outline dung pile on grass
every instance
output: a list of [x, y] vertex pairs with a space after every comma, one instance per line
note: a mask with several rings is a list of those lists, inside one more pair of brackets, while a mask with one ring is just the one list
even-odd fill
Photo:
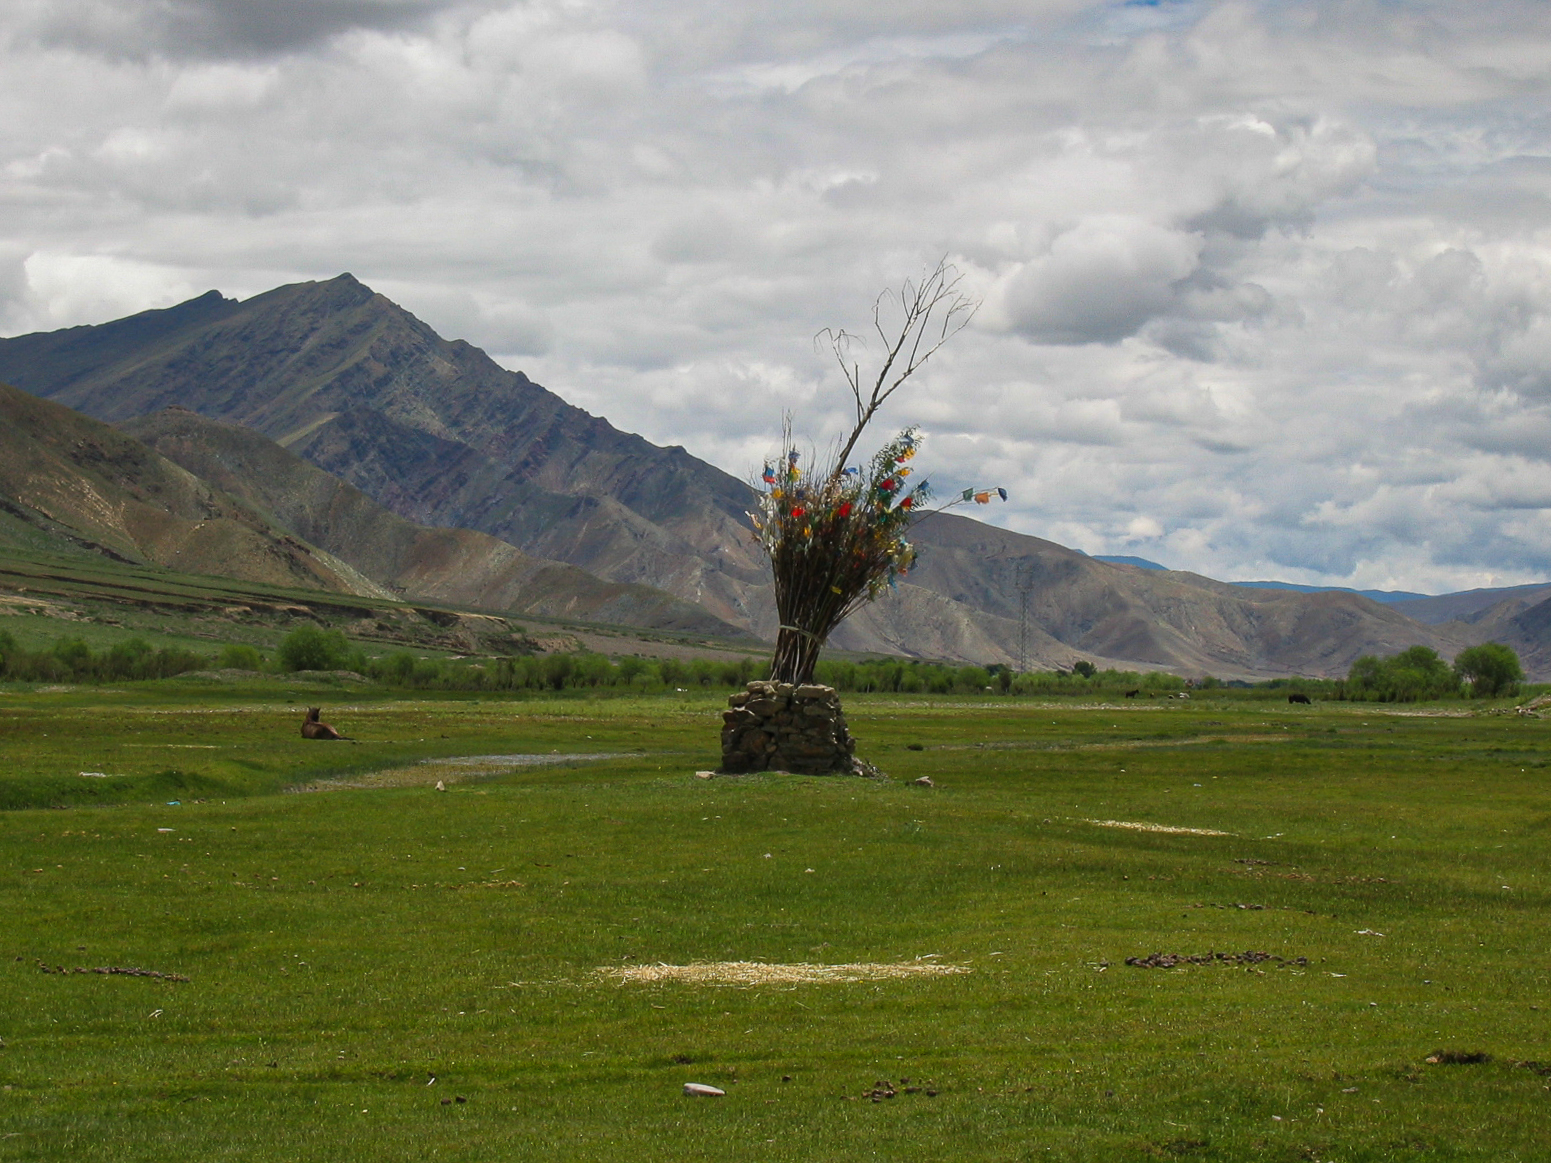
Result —
[[1156, 952], [1144, 957], [1130, 957], [1124, 962], [1129, 966], [1141, 968], [1172, 968], [1183, 965], [1225, 964], [1251, 966], [1270, 962], [1274, 967], [1291, 966], [1307, 966], [1309, 960], [1305, 957], [1287, 959], [1261, 951], [1247, 951], [1240, 953], [1209, 952], [1199, 955], [1186, 955]]
[[187, 982], [191, 979], [186, 975], [134, 967], [107, 966], [97, 967], [76, 967], [72, 970], [60, 966], [50, 967], [40, 960], [37, 965], [41, 972], [47, 974], [91, 974], [111, 976], [125, 976], [146, 978], [174, 982]]
[[667, 964], [601, 967], [593, 972], [596, 976], [626, 984], [650, 984], [670, 982], [704, 985], [768, 985], [842, 983], [924, 977], [936, 977], [971, 973], [970, 967], [925, 961], [901, 963], [863, 963], [828, 965], [807, 963], [783, 964], [736, 961], [671, 965]]
[[1452, 1049], [1441, 1049], [1435, 1051], [1425, 1059], [1428, 1064], [1462, 1065], [1472, 1065], [1489, 1063], [1492, 1059], [1492, 1055], [1483, 1051], [1467, 1051]]

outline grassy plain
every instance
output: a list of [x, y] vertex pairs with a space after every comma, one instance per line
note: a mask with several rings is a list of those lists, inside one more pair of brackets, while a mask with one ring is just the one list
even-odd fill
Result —
[[[696, 780], [716, 759], [718, 695], [512, 700], [171, 682], [0, 696], [0, 786], [12, 807], [0, 819], [0, 1160], [975, 1159], [1536, 1160], [1551, 1156], [1551, 1078], [1516, 1062], [1551, 1062], [1548, 722], [1460, 709], [1164, 700], [1120, 705], [849, 695], [851, 726], [890, 781], [773, 776]], [[620, 985], [595, 970], [660, 962], [913, 963], [922, 958], [969, 968], [962, 976], [804, 985]], [[369, 772], [455, 756], [549, 752], [619, 757], [510, 771], [460, 783], [278, 795], [284, 786]], [[1263, 951], [1298, 963], [1130, 968], [1129, 955]], [[300, 708], [314, 701], [360, 744], [307, 744], [296, 735]], [[188, 981], [72, 972], [108, 965], [187, 975]], [[1438, 1049], [1490, 1053], [1484, 1064], [1426, 1064]], [[1229, 835], [1144, 831], [1091, 821], [1144, 822]], [[684, 1098], [687, 1080], [723, 1086], [723, 1099]]]

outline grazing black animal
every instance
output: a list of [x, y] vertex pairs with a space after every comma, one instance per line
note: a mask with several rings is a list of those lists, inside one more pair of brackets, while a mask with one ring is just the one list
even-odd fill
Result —
[[320, 708], [314, 707], [309, 709], [301, 728], [302, 737], [309, 739], [342, 740], [346, 738], [332, 726], [320, 721]]
[[1288, 703], [1293, 704], [1312, 705], [1311, 700], [1307, 695], [1299, 693], [1293, 693], [1288, 696]]
[[1130, 690], [1124, 693], [1124, 697], [1129, 698], [1134, 698], [1139, 696], [1141, 690], [1137, 689]]

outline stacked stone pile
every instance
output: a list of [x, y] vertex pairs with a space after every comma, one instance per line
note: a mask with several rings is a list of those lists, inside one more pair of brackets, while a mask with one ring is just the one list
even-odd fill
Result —
[[727, 773], [778, 770], [809, 774], [856, 773], [855, 742], [849, 734], [837, 692], [831, 687], [815, 684], [796, 685], [758, 680], [730, 697], [722, 734], [722, 770]]

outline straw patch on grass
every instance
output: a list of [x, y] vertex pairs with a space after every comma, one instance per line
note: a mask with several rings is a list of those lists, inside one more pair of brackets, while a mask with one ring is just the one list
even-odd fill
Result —
[[1152, 823], [1111, 820], [1083, 819], [1081, 822], [1096, 826], [1116, 828], [1147, 832], [1171, 834], [1232, 837], [1237, 834], [1220, 830], [1172, 826]]
[[593, 975], [623, 984], [650, 984], [669, 982], [708, 985], [765, 985], [842, 983], [922, 977], [937, 977], [971, 973], [970, 967], [923, 960], [903, 963], [860, 963], [828, 965], [807, 963], [775, 964], [748, 961], [599, 967]]

